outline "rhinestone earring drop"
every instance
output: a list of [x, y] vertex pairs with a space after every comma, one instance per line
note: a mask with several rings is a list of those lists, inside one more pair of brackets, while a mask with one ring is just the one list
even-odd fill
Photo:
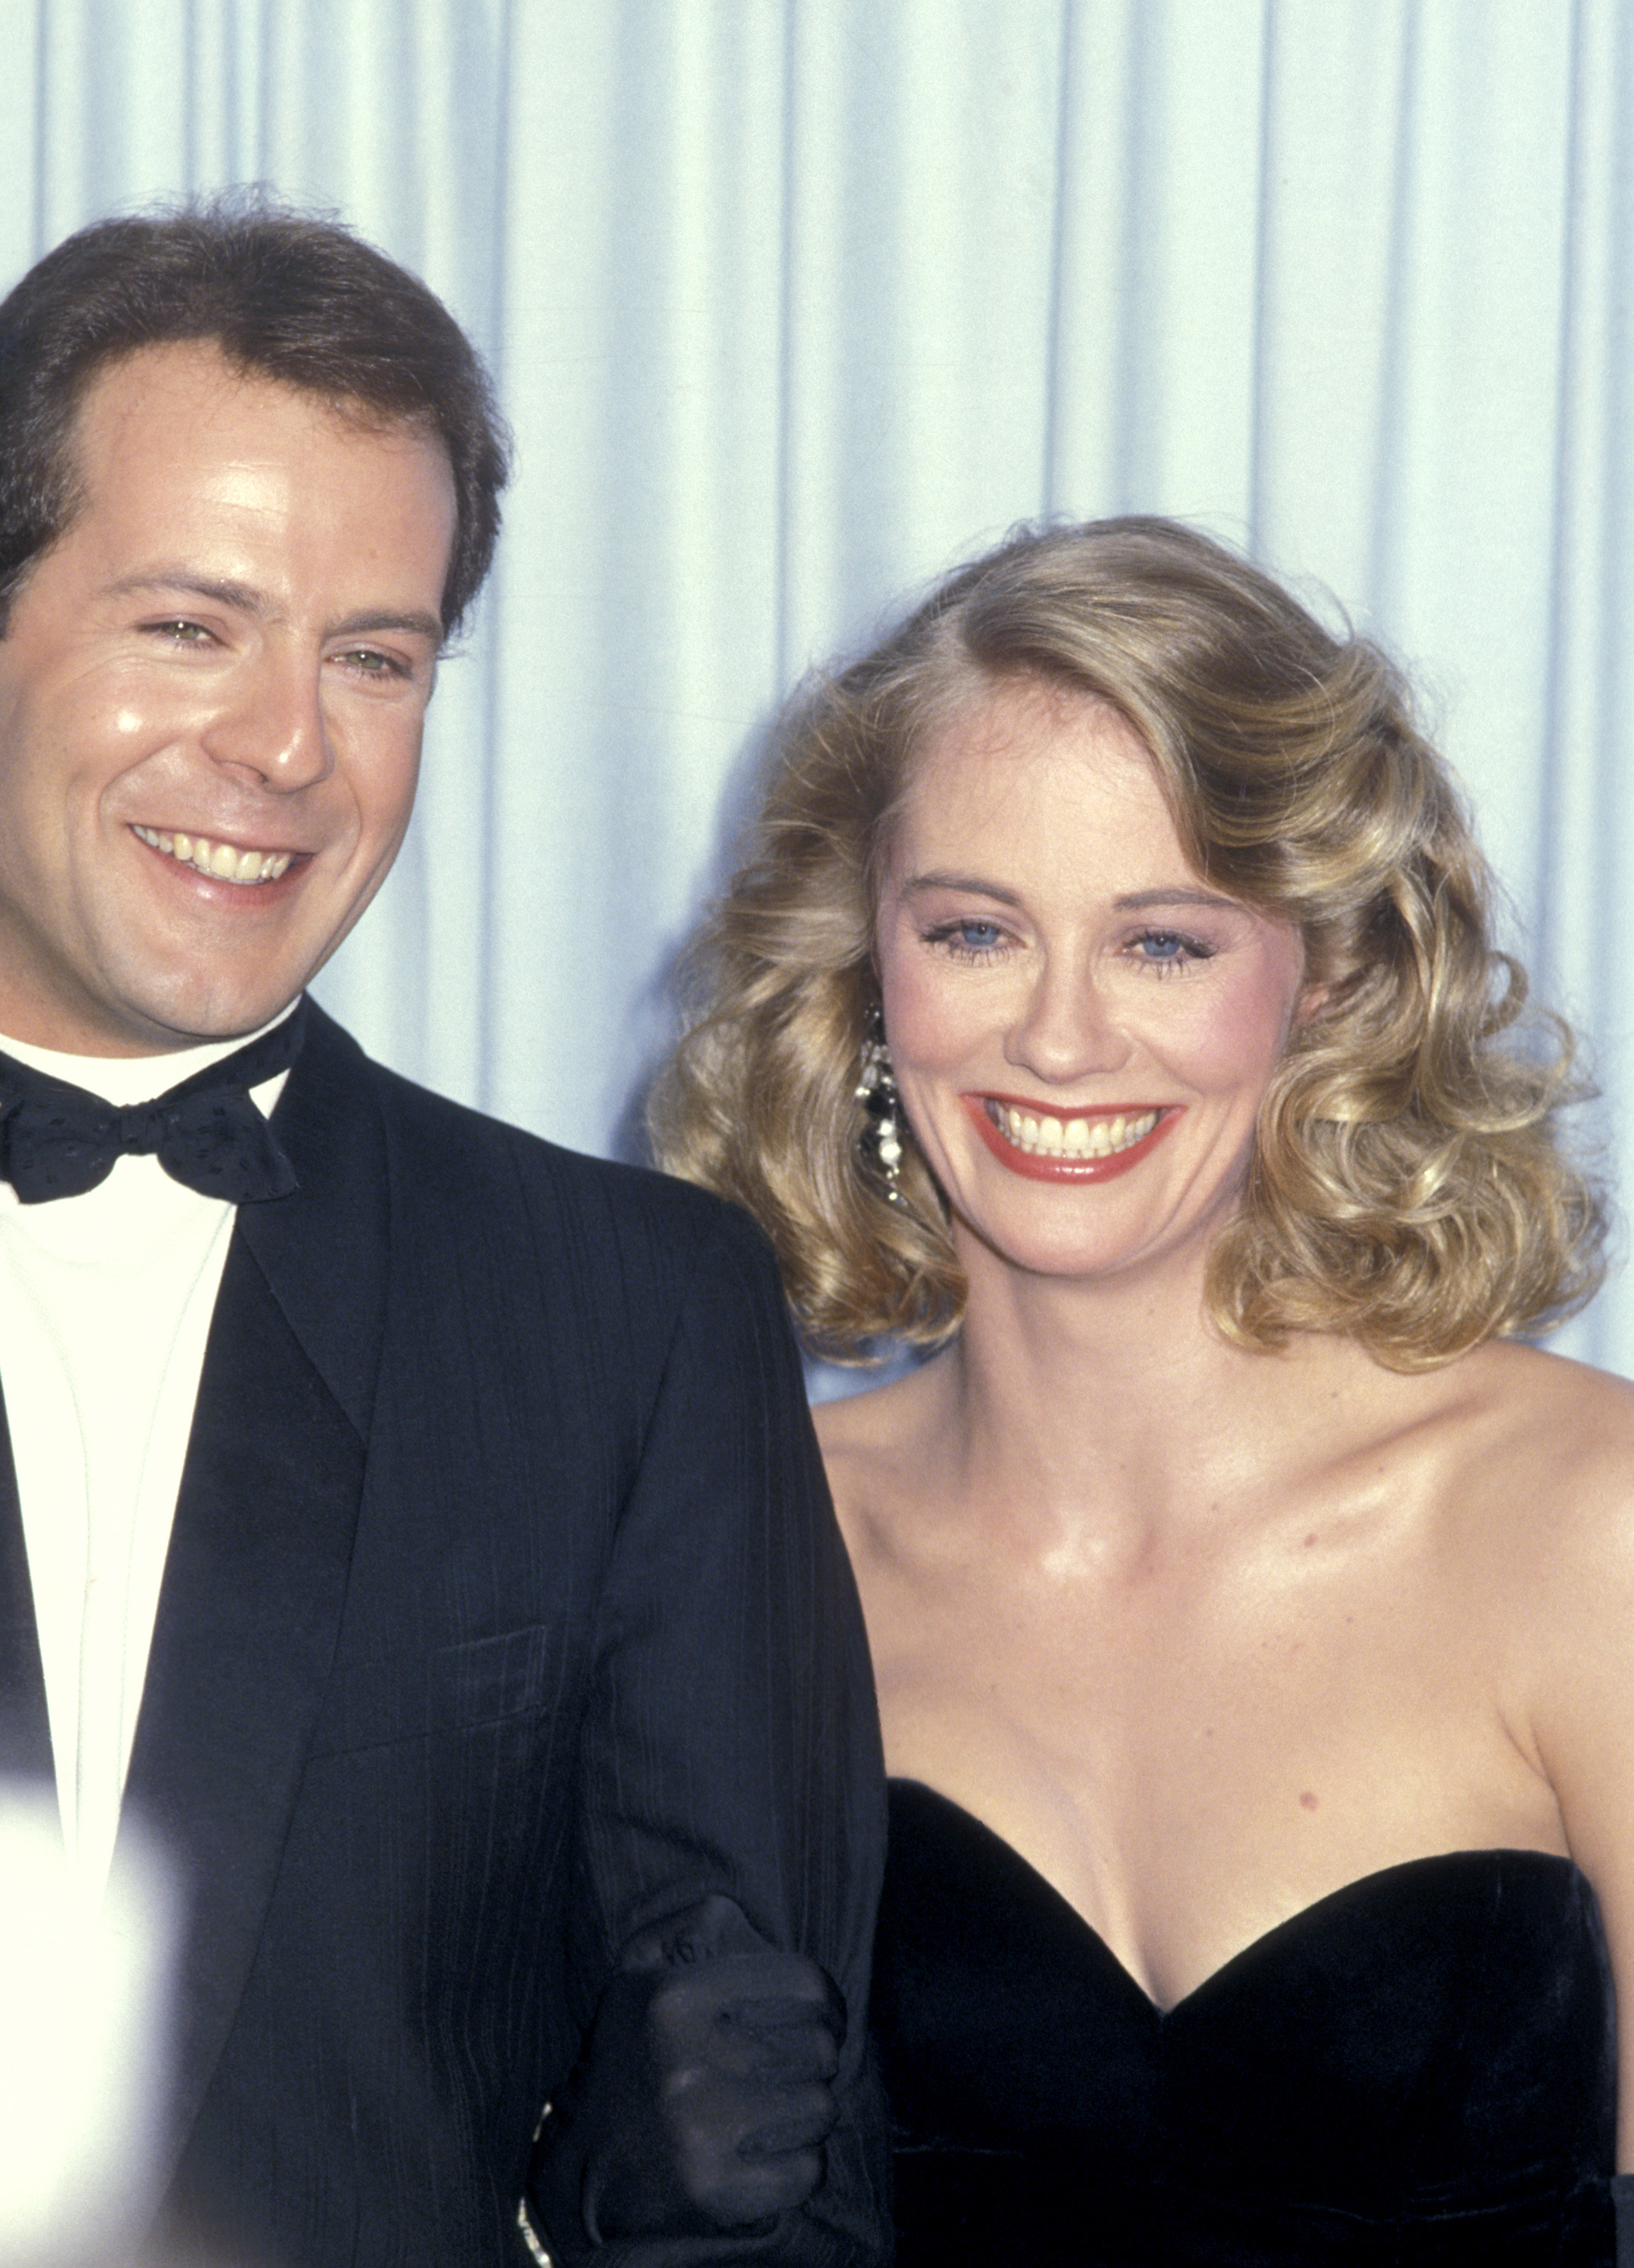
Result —
[[900, 1187], [902, 1154], [900, 1116], [900, 1100], [886, 1038], [880, 1003], [871, 1004], [865, 1020], [856, 1098], [864, 1104], [866, 1120], [862, 1139], [865, 1151], [872, 1153], [886, 1188], [887, 1201], [899, 1205], [904, 1204]]

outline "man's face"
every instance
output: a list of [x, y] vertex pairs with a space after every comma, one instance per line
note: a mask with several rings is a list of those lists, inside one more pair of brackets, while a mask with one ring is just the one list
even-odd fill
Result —
[[439, 602], [456, 522], [452, 476], [442, 445], [408, 426], [360, 426], [316, 396], [232, 371], [211, 344], [144, 348], [103, 372], [88, 390], [75, 431], [82, 509], [17, 592], [0, 651], [0, 1035], [70, 1051], [114, 1056], [153, 1054], [255, 1029], [294, 998], [350, 929], [388, 871], [408, 823], [441, 632]]

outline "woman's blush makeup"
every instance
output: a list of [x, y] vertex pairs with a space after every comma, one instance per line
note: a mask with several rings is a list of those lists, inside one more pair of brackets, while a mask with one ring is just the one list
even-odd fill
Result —
[[990, 1151], [1007, 1169], [1027, 1179], [1075, 1184], [1102, 1182], [1127, 1173], [1146, 1158], [1184, 1115], [1177, 1107], [1138, 1104], [1077, 1112], [1050, 1112], [1032, 1102], [1004, 1095], [966, 1094], [960, 1100]]

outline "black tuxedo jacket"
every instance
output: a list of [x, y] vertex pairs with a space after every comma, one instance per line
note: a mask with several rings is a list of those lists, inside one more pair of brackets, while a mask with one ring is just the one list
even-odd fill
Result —
[[[726, 1207], [663, 1178], [576, 1157], [437, 1099], [377, 1067], [317, 1011], [273, 1123], [300, 1182], [295, 1196], [239, 1211], [209, 1340], [125, 1800], [178, 1867], [189, 1901], [169, 2125], [167, 2225], [253, 2268], [465, 2268], [525, 2259], [515, 2214], [539, 2112], [573, 2062], [620, 1948], [633, 1933], [714, 1891], [732, 1896], [765, 1938], [810, 1955], [836, 1979], [851, 2015], [843, 2085], [854, 2112], [883, 1821], [868, 1667], [851, 1585], [828, 1512], [779, 1295], [755, 1231]], [[872, 2260], [879, 2231], [870, 2140], [849, 2115], [815, 2199], [766, 2242], [608, 2247], [612, 2262]], [[14, 1764], [49, 1771], [49, 1736], [10, 1453], [0, 1457], [0, 1637], [7, 1664], [0, 1733]]]

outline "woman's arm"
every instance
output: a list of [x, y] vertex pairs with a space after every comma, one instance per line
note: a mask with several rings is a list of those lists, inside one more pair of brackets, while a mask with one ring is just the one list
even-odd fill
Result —
[[1531, 1724], [1539, 1757], [1557, 1797], [1570, 1852], [1594, 1889], [1605, 1928], [1618, 2010], [1618, 2170], [1634, 2174], [1634, 1388], [1622, 1381], [1569, 1369], [1557, 1420], [1534, 1433], [1541, 1451], [1553, 1447], [1554, 1482], [1540, 1491], [1528, 1526], [1535, 1541], [1514, 1591], [1518, 1652], [1532, 1683]]

